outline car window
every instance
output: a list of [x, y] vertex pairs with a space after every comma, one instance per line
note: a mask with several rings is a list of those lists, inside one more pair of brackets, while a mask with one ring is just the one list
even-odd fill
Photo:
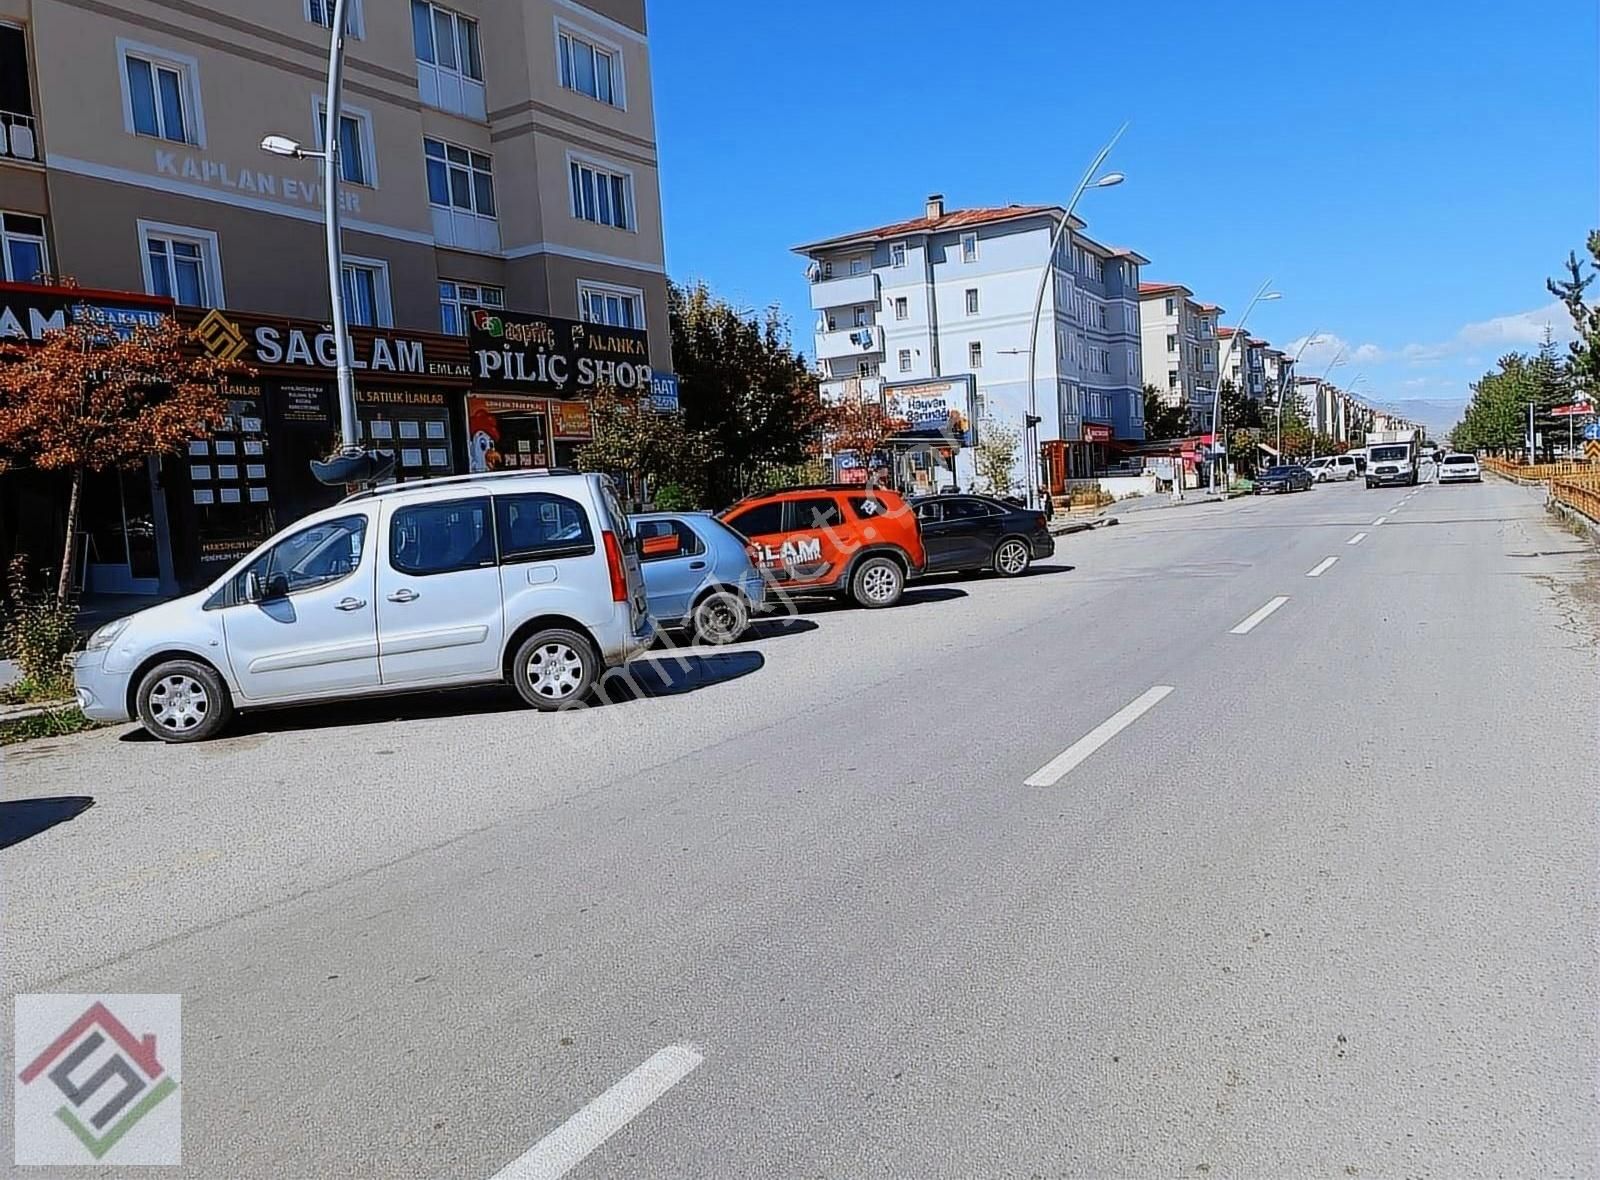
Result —
[[[851, 496], [846, 499], [853, 514], [860, 520], [889, 515], [890, 510], [881, 498], [870, 496]], [[936, 505], [929, 503], [919, 506], [918, 515], [922, 515], [921, 508], [925, 507], [934, 508], [935, 512], [931, 519], [937, 519]]]
[[[924, 523], [937, 523], [943, 518], [943, 505], [937, 501], [926, 501], [916, 504], [915, 511], [917, 518]], [[883, 514], [884, 510], [882, 504], [876, 501], [870, 502], [877, 505], [876, 514]], [[857, 515], [862, 515], [859, 509]]]
[[634, 534], [638, 541], [640, 559], [645, 563], [697, 555], [705, 551], [705, 546], [694, 530], [685, 522], [675, 519], [652, 519], [633, 521]]
[[389, 548], [390, 565], [399, 572], [420, 577], [494, 565], [495, 561], [495, 543], [489, 498], [478, 497], [462, 500], [415, 505], [397, 509], [391, 520]]
[[248, 601], [248, 575], [255, 573], [264, 581], [273, 574], [284, 574], [291, 593], [307, 590], [342, 579], [360, 565], [368, 519], [363, 513], [319, 523], [290, 534], [259, 556], [235, 577], [232, 584], [233, 602]]
[[945, 520], [962, 519], [975, 519], [994, 514], [989, 506], [978, 500], [956, 498], [943, 500]]
[[1450, 455], [1445, 457], [1443, 461], [1445, 465], [1455, 465], [1470, 464], [1476, 461], [1474, 457], [1469, 455]]
[[735, 513], [723, 522], [746, 538], [783, 532], [783, 501], [770, 501], [752, 506]]
[[496, 496], [494, 500], [501, 561], [510, 562], [588, 555], [595, 551], [594, 537], [587, 512], [577, 501], [551, 493], [538, 492], [525, 494]]
[[792, 501], [792, 527], [796, 529], [814, 529], [835, 528], [843, 524], [843, 516], [837, 500], [830, 496], [809, 497]]

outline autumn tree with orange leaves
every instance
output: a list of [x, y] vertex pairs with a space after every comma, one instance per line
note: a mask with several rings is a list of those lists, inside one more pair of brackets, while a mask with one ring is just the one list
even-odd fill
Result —
[[226, 413], [220, 386], [228, 376], [249, 372], [241, 362], [215, 359], [199, 348], [192, 333], [168, 317], [155, 324], [117, 331], [93, 322], [79, 322], [49, 333], [37, 344], [0, 343], [0, 473], [15, 466], [71, 474], [66, 534], [56, 592], [57, 602], [66, 602], [70, 592], [73, 544], [77, 532], [85, 473], [137, 467], [149, 456], [179, 452], [191, 438], [208, 436]]

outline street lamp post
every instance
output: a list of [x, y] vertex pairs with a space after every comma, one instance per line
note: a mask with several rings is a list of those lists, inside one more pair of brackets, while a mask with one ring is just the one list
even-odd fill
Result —
[[[1038, 507], [1038, 426], [1041, 420], [1038, 414], [1036, 379], [1038, 334], [1044, 295], [1055, 267], [1055, 254], [1061, 240], [1069, 229], [1076, 205], [1088, 188], [1110, 187], [1121, 183], [1125, 178], [1122, 173], [1112, 172], [1095, 178], [1099, 169], [1129, 125], [1125, 121], [1090, 163], [1066, 207], [1066, 212], [1051, 239], [1037, 289], [1030, 331], [1028, 379], [1028, 410], [1025, 420], [1025, 444], [1028, 455], [1027, 498], [1029, 508]], [[1056, 368], [1059, 375], [1060, 357]]]
[[[1213, 447], [1219, 477], [1225, 477], [1224, 465], [1226, 461], [1220, 413], [1220, 395], [1221, 387], [1235, 343], [1245, 331], [1245, 325], [1250, 313], [1258, 302], [1282, 299], [1281, 292], [1269, 291], [1271, 283], [1270, 277], [1258, 289], [1240, 318], [1219, 360], [1212, 419]], [[1227, 489], [1224, 483], [1220, 497], [1226, 499]]]
[[323, 160], [324, 212], [327, 264], [340, 418], [340, 444], [326, 460], [311, 462], [312, 472], [320, 482], [332, 485], [375, 482], [393, 468], [394, 456], [362, 451], [359, 440], [344, 290], [339, 198], [341, 176], [340, 145], [344, 44], [350, 0], [333, 0], [322, 143], [322, 151], [310, 150], [289, 137], [274, 135], [264, 138], [261, 149], [275, 155], [301, 159], [310, 158]]
[[1326, 384], [1328, 377], [1334, 368], [1344, 363], [1346, 349], [1341, 346], [1318, 381], [1316, 396], [1319, 402], [1318, 411], [1313, 417], [1310, 430], [1311, 442], [1311, 460], [1316, 458], [1316, 448], [1317, 425], [1316, 418], [1320, 416], [1320, 404], [1322, 397], [1322, 391]]
[[1283, 372], [1280, 383], [1277, 411], [1277, 438], [1278, 460], [1282, 462], [1282, 423], [1283, 407], [1290, 379], [1304, 352], [1311, 344], [1320, 342], [1324, 339], [1318, 330], [1304, 340]]

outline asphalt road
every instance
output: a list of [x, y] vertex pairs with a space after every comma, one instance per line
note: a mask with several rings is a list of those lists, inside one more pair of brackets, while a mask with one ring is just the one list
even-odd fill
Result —
[[1057, 559], [1024, 580], [955, 579], [920, 588], [892, 611], [815, 610], [728, 651], [692, 657], [643, 698], [551, 718], [495, 693], [264, 715], [209, 746], [169, 748], [112, 730], [7, 751], [0, 801], [92, 795], [91, 808], [3, 851], [5, 990], [183, 993], [184, 1176], [777, 1177], [1567, 1176], [1597, 1173], [1600, 979], [1600, 559], [1544, 515], [1536, 491], [1495, 483], [1369, 491], [1358, 485], [1157, 512], [1061, 541]]

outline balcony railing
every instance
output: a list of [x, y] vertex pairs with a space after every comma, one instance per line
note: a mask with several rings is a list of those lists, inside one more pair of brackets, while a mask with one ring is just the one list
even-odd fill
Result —
[[870, 401], [881, 400], [884, 380], [883, 376], [828, 378], [820, 382], [820, 391], [824, 399], [831, 401]]
[[0, 158], [34, 161], [39, 159], [35, 120], [32, 116], [0, 110]]
[[820, 361], [881, 354], [884, 348], [882, 328], [874, 323], [860, 326], [820, 333], [817, 337], [817, 356]]
[[879, 297], [879, 277], [874, 272], [822, 279], [811, 284], [811, 306], [814, 311], [856, 305], [876, 305]]

